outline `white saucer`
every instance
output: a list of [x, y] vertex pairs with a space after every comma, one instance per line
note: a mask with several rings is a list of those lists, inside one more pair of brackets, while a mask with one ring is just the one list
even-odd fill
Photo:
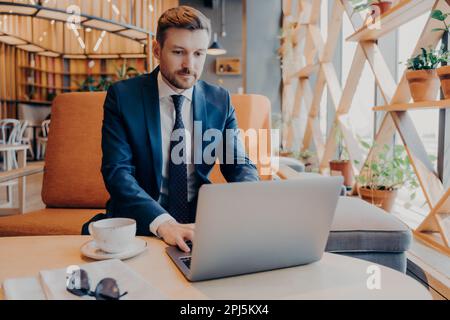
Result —
[[147, 242], [144, 240], [139, 238], [135, 238], [132, 244], [128, 250], [120, 253], [107, 253], [103, 251], [99, 248], [94, 240], [89, 241], [82, 245], [81, 252], [84, 256], [97, 260], [119, 259], [122, 260], [128, 259], [138, 255], [147, 249]]

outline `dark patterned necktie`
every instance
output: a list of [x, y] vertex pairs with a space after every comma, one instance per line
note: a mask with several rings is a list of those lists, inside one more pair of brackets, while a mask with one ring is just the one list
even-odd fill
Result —
[[[189, 213], [187, 181], [187, 167], [186, 163], [187, 155], [184, 153], [186, 145], [186, 135], [184, 130], [185, 128], [182, 118], [182, 109], [185, 97], [181, 95], [173, 95], [172, 97], [176, 113], [175, 123], [173, 133], [177, 132], [175, 137], [179, 138], [178, 141], [171, 141], [170, 145], [169, 168], [169, 186], [168, 190], [169, 194], [169, 213], [180, 223], [185, 224], [194, 222]], [[174, 155], [177, 159], [172, 159], [172, 152], [176, 146], [178, 150], [183, 150], [180, 152], [175, 152]]]

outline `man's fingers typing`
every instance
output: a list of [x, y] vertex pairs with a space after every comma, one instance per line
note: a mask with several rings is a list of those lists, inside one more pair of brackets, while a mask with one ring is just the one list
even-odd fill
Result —
[[177, 237], [179, 238], [176, 238], [176, 243], [179, 248], [183, 251], [187, 253], [191, 252], [189, 247], [181, 237]]

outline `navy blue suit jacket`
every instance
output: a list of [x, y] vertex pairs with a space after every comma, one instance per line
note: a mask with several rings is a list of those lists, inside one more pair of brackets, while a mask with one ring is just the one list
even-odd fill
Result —
[[[160, 196], [162, 177], [162, 152], [160, 110], [157, 80], [159, 68], [151, 73], [114, 84], [108, 91], [104, 107], [104, 119], [102, 131], [102, 173], [106, 187], [111, 197], [107, 204], [107, 217], [125, 217], [135, 219], [137, 223], [137, 235], [150, 235], [149, 226], [154, 219], [167, 211], [157, 202]], [[201, 121], [203, 132], [209, 129], [219, 129], [223, 134], [222, 138], [226, 140], [225, 131], [227, 129], [236, 129], [238, 125], [228, 91], [221, 88], [200, 81], [194, 86], [193, 97], [193, 105], [194, 121]], [[227, 182], [255, 181], [259, 180], [256, 168], [244, 153], [245, 164], [221, 164], [221, 171]], [[203, 162], [195, 165], [195, 172], [201, 185], [209, 183], [209, 176], [214, 164], [207, 164]], [[202, 142], [201, 146], [193, 146], [203, 150], [210, 143]], [[225, 140], [222, 146], [226, 146]]]

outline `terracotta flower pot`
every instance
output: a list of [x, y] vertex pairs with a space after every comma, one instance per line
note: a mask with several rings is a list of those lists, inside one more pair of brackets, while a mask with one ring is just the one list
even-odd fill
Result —
[[374, 10], [372, 11], [372, 15], [374, 18], [384, 14], [386, 12], [392, 8], [392, 2], [390, 1], [381, 1], [377, 3], [374, 3], [370, 6], [374, 7], [374, 6], [378, 7], [378, 10]]
[[362, 199], [388, 212], [391, 212], [397, 196], [398, 190], [391, 191], [383, 190], [373, 190], [365, 188], [359, 188], [359, 193]]
[[444, 66], [442, 67], [437, 69], [437, 73], [440, 79], [441, 83], [442, 90], [445, 97], [445, 99], [450, 99], [450, 66]]
[[408, 71], [406, 74], [406, 78], [408, 82], [412, 97], [415, 102], [426, 101], [432, 101], [436, 100], [440, 87], [440, 83], [437, 74], [436, 70], [426, 70]]
[[280, 157], [291, 157], [293, 156], [293, 152], [287, 151], [280, 151], [279, 154]]
[[337, 161], [335, 160], [330, 162], [330, 167], [331, 175], [342, 175], [344, 178], [344, 185], [347, 186], [352, 186], [353, 184], [353, 176], [352, 167], [350, 161], [346, 160], [347, 161]]

